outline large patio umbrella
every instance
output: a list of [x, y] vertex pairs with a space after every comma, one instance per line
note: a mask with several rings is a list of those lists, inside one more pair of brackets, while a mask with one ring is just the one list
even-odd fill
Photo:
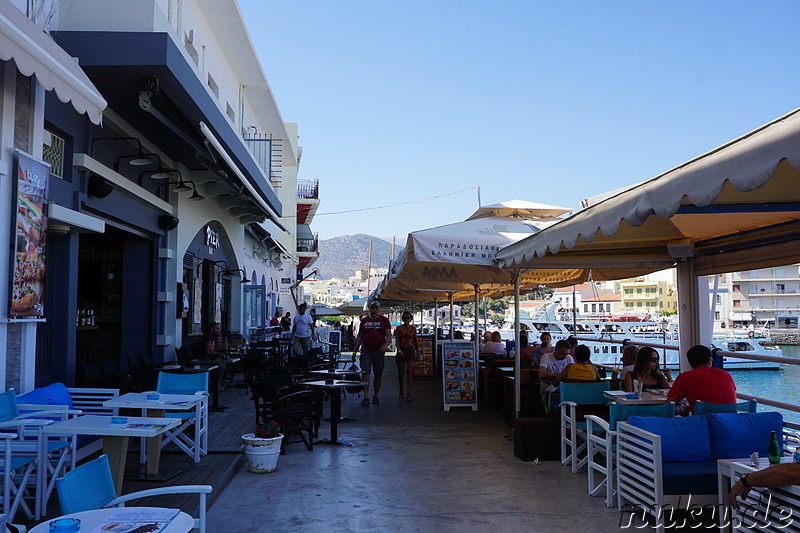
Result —
[[572, 211], [568, 208], [539, 203], [520, 200], [512, 200], [494, 204], [482, 205], [467, 220], [493, 216], [514, 217], [536, 219], [543, 219], [556, 217]]
[[499, 266], [514, 269], [572, 267], [591, 268], [595, 280], [598, 272], [608, 276], [627, 277], [636, 272], [654, 271], [677, 266], [680, 309], [680, 346], [682, 355], [693, 344], [711, 341], [711, 332], [708, 303], [701, 300], [697, 276], [770, 267], [800, 262], [800, 110], [796, 110], [737, 139], [651, 179], [615, 193], [534, 236], [511, 245], [497, 253]]
[[340, 316], [344, 314], [342, 311], [337, 308], [332, 308], [325, 305], [317, 303], [310, 306], [309, 311], [313, 309], [317, 316], [321, 317], [326, 316]]
[[[424, 290], [443, 291], [455, 294], [473, 291], [477, 311], [481, 292], [497, 296], [513, 291], [518, 302], [520, 282], [532, 288], [540, 284], [555, 286], [567, 286], [586, 280], [586, 272], [582, 269], [555, 269], [531, 271], [527, 269], [524, 280], [520, 280], [519, 272], [498, 270], [494, 262], [494, 255], [501, 248], [535, 234], [557, 222], [555, 217], [569, 210], [561, 207], [515, 201], [496, 204], [479, 209], [471, 218], [465, 221], [410, 233], [404, 251], [392, 264], [380, 297], [403, 297], [402, 290], [425, 294]], [[515, 336], [517, 348], [516, 383], [519, 383], [519, 328], [517, 324]], [[475, 351], [478, 352], [478, 320], [475, 324]], [[453, 299], [449, 298], [451, 305], [451, 317]]]

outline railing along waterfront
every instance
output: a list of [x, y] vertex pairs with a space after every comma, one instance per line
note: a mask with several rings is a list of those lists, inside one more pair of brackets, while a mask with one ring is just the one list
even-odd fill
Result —
[[[770, 356], [743, 352], [731, 352], [719, 349], [712, 349], [712, 354], [724, 357], [771, 362], [790, 365], [800, 366], [800, 358]], [[639, 339], [616, 339], [575, 336], [576, 341], [595, 342], [626, 345], [633, 344], [642, 347], [646, 346], [658, 349], [679, 350], [679, 346], [659, 343], [643, 342]], [[737, 392], [737, 397], [746, 400], [754, 399], [760, 404], [767, 405], [784, 410], [800, 413], [800, 405], [786, 403], [761, 397], [749, 395]], [[784, 426], [800, 432], [800, 424], [785, 421]], [[610, 367], [606, 365], [598, 365], [607, 370], [614, 371], [614, 367]]]

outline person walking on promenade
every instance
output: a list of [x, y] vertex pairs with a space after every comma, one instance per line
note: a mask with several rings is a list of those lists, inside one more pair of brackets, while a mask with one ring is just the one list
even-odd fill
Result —
[[291, 316], [290, 312], [287, 312], [283, 318], [281, 318], [280, 322], [280, 326], [283, 332], [284, 331], [290, 331], [292, 324]]
[[293, 344], [293, 354], [302, 354], [307, 360], [311, 347], [311, 338], [312, 334], [313, 320], [311, 316], [305, 313], [307, 305], [304, 301], [298, 308], [298, 313], [295, 317], [292, 328]]
[[379, 393], [381, 386], [385, 360], [385, 353], [391, 341], [391, 325], [388, 319], [380, 313], [380, 304], [374, 300], [369, 306], [369, 315], [362, 318], [354, 347], [355, 354], [361, 346], [360, 365], [364, 375], [364, 390], [365, 396], [361, 403], [362, 406], [369, 406], [370, 371], [374, 374], [374, 392], [372, 404], [379, 404]]
[[[396, 339], [397, 349], [395, 357], [398, 373], [399, 393], [399, 397], [411, 402], [412, 396], [412, 383], [415, 364], [419, 350], [416, 328], [411, 324], [412, 316], [410, 312], [406, 311], [402, 315], [403, 324], [397, 327], [394, 334]], [[404, 373], [406, 377], [406, 387], [404, 396]]]

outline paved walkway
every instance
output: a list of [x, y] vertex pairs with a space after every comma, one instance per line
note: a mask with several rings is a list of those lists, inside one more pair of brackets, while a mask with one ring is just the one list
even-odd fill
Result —
[[[350, 394], [343, 402], [343, 414], [358, 420], [339, 424], [340, 439], [352, 442], [352, 447], [315, 446], [311, 453], [301, 444], [288, 445], [286, 455], [280, 457], [277, 470], [270, 474], [252, 474], [243, 466], [209, 510], [209, 532], [241, 531], [254, 532], [388, 531], [395, 532], [438, 531], [490, 531], [494, 533], [538, 531], [604, 532], [619, 531], [620, 514], [614, 509], [606, 509], [601, 499], [587, 496], [585, 473], [573, 475], [556, 461], [536, 465], [518, 460], [513, 453], [513, 443], [505, 438], [512, 431], [496, 412], [482, 409], [476, 412], [463, 408], [444, 412], [441, 407], [439, 381], [416, 381], [413, 401], [399, 400], [394, 358], [388, 358], [380, 406], [360, 407], [361, 398]], [[329, 436], [329, 425], [323, 421], [319, 438]]]

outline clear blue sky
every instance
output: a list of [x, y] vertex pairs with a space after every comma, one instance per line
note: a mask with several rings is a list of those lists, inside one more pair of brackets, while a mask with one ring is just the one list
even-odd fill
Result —
[[360, 232], [403, 241], [408, 232], [464, 220], [478, 206], [475, 190], [423, 203], [341, 215], [324, 213], [407, 202], [480, 185], [482, 204], [519, 199], [577, 208], [581, 199], [648, 179], [745, 133], [800, 106], [800, 71], [797, 67], [800, 34], [791, 28], [800, 18], [798, 1], [548, 1], [347, 1], [290, 1], [238, 0], [284, 120], [299, 123], [303, 155], [299, 177], [320, 179], [321, 205], [311, 227], [323, 239]]

